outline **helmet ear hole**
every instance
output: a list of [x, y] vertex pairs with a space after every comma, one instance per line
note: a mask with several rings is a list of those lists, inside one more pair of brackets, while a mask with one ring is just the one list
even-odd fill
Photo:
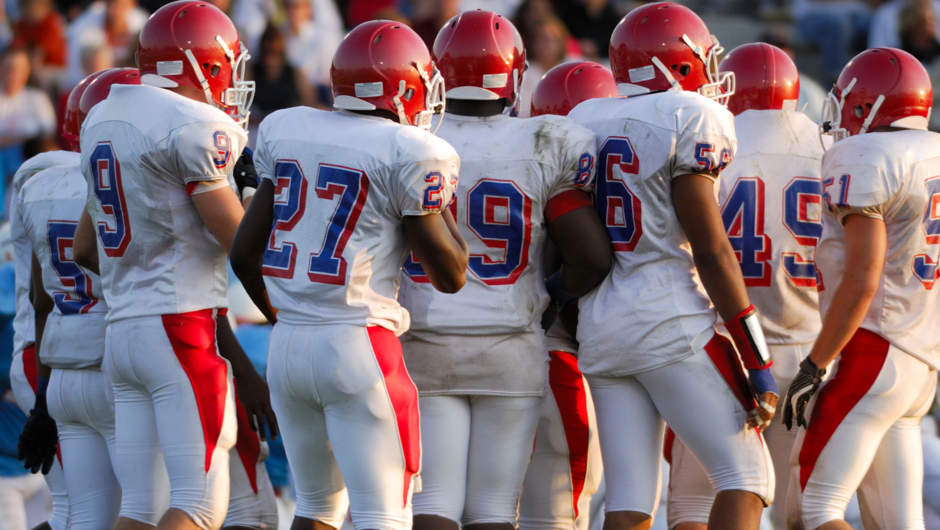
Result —
[[854, 109], [854, 112], [857, 118], [862, 118], [864, 115], [864, 109], [861, 105], [857, 105]]
[[412, 98], [415, 92], [413, 88], [409, 88], [402, 97], [407, 101], [410, 101]]
[[220, 71], [220, 66], [218, 65], [213, 65], [210, 71], [210, 75], [213, 77], [217, 77], [219, 75]]
[[691, 69], [690, 65], [686, 64], [684, 64], [679, 68], [679, 72], [681, 76], [686, 77], [690, 74]]

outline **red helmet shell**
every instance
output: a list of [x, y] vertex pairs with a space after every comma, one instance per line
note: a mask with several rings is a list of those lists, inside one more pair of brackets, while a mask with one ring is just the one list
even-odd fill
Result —
[[548, 114], [565, 116], [576, 106], [585, 100], [618, 96], [617, 85], [611, 72], [599, 64], [588, 61], [576, 61], [562, 64], [551, 69], [540, 80], [532, 95], [531, 113], [532, 117]]
[[190, 86], [205, 92], [207, 101], [241, 121], [246, 120], [254, 90], [254, 82], [243, 82], [245, 63], [249, 57], [241, 44], [235, 27], [226, 14], [211, 4], [202, 1], [180, 0], [163, 6], [152, 15], [141, 31], [137, 51], [137, 61], [144, 84], [161, 87]]
[[79, 113], [80, 101], [85, 91], [93, 80], [108, 70], [103, 70], [91, 74], [82, 80], [72, 90], [67, 101], [62, 127], [62, 137], [66, 144], [66, 148], [71, 151], [79, 151], [80, 145], [80, 124]]
[[733, 76], [718, 76], [718, 57], [723, 50], [711, 34], [702, 20], [691, 9], [674, 3], [664, 2], [638, 7], [626, 15], [612, 33], [609, 51], [611, 67], [614, 78], [618, 83], [632, 83], [654, 91], [666, 90], [674, 86], [689, 91], [697, 91], [713, 99], [725, 99], [733, 93]]
[[359, 25], [346, 36], [335, 53], [331, 68], [331, 79], [336, 108], [365, 111], [379, 109], [386, 110], [398, 115], [401, 123], [429, 127], [431, 114], [443, 112], [443, 103], [440, 99], [443, 88], [427, 47], [419, 36], [410, 28], [398, 22], [386, 21], [371, 21]]
[[[874, 48], [862, 52], [850, 61], [843, 70], [829, 96], [830, 107], [838, 102], [839, 126], [852, 136], [883, 126], [890, 126], [915, 129], [927, 129], [933, 98], [931, 81], [923, 65], [907, 52], [892, 48]], [[836, 117], [831, 115], [825, 119]]]
[[433, 57], [441, 72], [447, 91], [447, 97], [458, 99], [492, 100], [505, 98], [512, 107], [518, 103], [522, 77], [525, 71], [525, 51], [520, 34], [509, 20], [491, 11], [476, 10], [462, 13], [449, 20], [439, 32], [433, 46]]
[[113, 68], [99, 72], [96, 78], [89, 83], [81, 97], [79, 105], [78, 120], [80, 127], [93, 107], [107, 98], [112, 85], [122, 84], [131, 85], [141, 85], [139, 70], [135, 68]]
[[733, 72], [735, 77], [735, 95], [728, 100], [728, 108], [735, 116], [747, 110], [796, 110], [796, 103], [799, 97], [799, 74], [795, 64], [785, 52], [776, 46], [764, 43], [752, 43], [740, 46], [731, 51], [720, 64], [719, 71], [724, 72]]

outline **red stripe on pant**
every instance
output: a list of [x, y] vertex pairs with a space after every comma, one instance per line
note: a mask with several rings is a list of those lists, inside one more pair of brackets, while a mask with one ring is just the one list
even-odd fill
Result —
[[[237, 391], [235, 394], [235, 400], [237, 423], [237, 435], [235, 447], [247, 475], [253, 491], [256, 495], [258, 493], [257, 480], [257, 465], [261, 450], [261, 445], [258, 435], [251, 429], [246, 412], [237, 396]], [[264, 425], [257, 426], [263, 430]]]
[[663, 455], [665, 460], [672, 466], [672, 455], [673, 447], [675, 439], [675, 434], [673, 430], [667, 426], [665, 432], [664, 440]]
[[555, 402], [561, 416], [568, 448], [568, 457], [572, 486], [574, 514], [577, 518], [579, 499], [584, 487], [588, 463], [588, 452], [590, 436], [589, 417], [587, 406], [587, 396], [582, 375], [578, 368], [576, 357], [570, 353], [558, 351], [550, 351], [549, 382]]
[[705, 350], [735, 396], [744, 407], [746, 411], [750, 411], [759, 406], [752, 393], [747, 377], [744, 372], [736, 351], [730, 340], [723, 336], [716, 333], [713, 337], [705, 346]]
[[189, 378], [195, 395], [205, 440], [206, 447], [205, 470], [209, 470], [213, 453], [220, 435], [225, 413], [225, 402], [228, 391], [227, 368], [225, 361], [219, 356], [216, 345], [216, 322], [211, 308], [187, 313], [161, 316], [167, 336], [180, 363]]
[[819, 391], [808, 425], [799, 456], [801, 490], [805, 490], [808, 480], [821, 453], [840, 424], [859, 401], [871, 388], [883, 368], [891, 344], [879, 335], [864, 329], [858, 329], [842, 351], [837, 372]]
[[382, 327], [371, 326], [367, 328], [374, 355], [383, 374], [388, 395], [394, 410], [405, 463], [403, 506], [407, 504], [412, 476], [420, 470], [420, 421], [417, 390], [405, 367], [400, 340], [392, 332]]

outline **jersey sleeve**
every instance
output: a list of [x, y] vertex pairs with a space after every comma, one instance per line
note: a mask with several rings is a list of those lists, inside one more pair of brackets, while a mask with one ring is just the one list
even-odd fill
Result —
[[846, 165], [836, 163], [830, 167], [823, 167], [823, 197], [832, 213], [843, 223], [849, 215], [860, 215], [872, 218], [882, 218], [889, 202], [898, 190], [896, 182], [883, 167], [867, 164], [858, 164]]
[[551, 184], [545, 209], [545, 219], [549, 223], [568, 212], [584, 207], [594, 207], [589, 194], [593, 189], [596, 172], [596, 139], [592, 131], [565, 118], [563, 124], [565, 125], [558, 149], [557, 173]]
[[[212, 122], [207, 121], [187, 124], [174, 130], [168, 140], [168, 152], [176, 164], [176, 172], [182, 179], [191, 194], [197, 189], [202, 193], [228, 184], [227, 178], [246, 143], [247, 137], [243, 130], [234, 123]], [[212, 186], [200, 185], [211, 181]]]
[[677, 139], [672, 176], [695, 174], [705, 176], [716, 181], [719, 174], [733, 159], [737, 148], [733, 116], [725, 109], [710, 101], [703, 101], [696, 105], [680, 109], [677, 113]]
[[460, 161], [456, 151], [445, 141], [417, 128], [403, 127], [397, 136], [399, 159], [393, 170], [389, 191], [390, 198], [401, 216], [418, 216], [439, 212], [448, 207], [455, 195], [458, 179]]

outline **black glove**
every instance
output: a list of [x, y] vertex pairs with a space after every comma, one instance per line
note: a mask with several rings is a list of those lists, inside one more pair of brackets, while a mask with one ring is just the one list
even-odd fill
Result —
[[17, 453], [17, 458], [24, 462], [24, 467], [33, 473], [37, 473], [41, 470], [42, 474], [48, 474], [55, 460], [58, 441], [57, 428], [55, 421], [49, 416], [46, 406], [46, 395], [37, 395], [35, 407], [31, 411], [28, 419], [18, 440]]
[[826, 373], [826, 368], [819, 369], [808, 357], [801, 362], [799, 372], [789, 387], [785, 400], [783, 421], [789, 431], [792, 427], [795, 414], [797, 426], [807, 427], [807, 423], [804, 416], [806, 407], [810, 399], [814, 395]]
[[257, 189], [258, 185], [258, 175], [253, 160], [253, 152], [250, 148], [245, 147], [241, 155], [236, 162], [233, 171], [233, 176], [237, 186], [240, 198], [244, 198], [244, 189], [247, 188]]

